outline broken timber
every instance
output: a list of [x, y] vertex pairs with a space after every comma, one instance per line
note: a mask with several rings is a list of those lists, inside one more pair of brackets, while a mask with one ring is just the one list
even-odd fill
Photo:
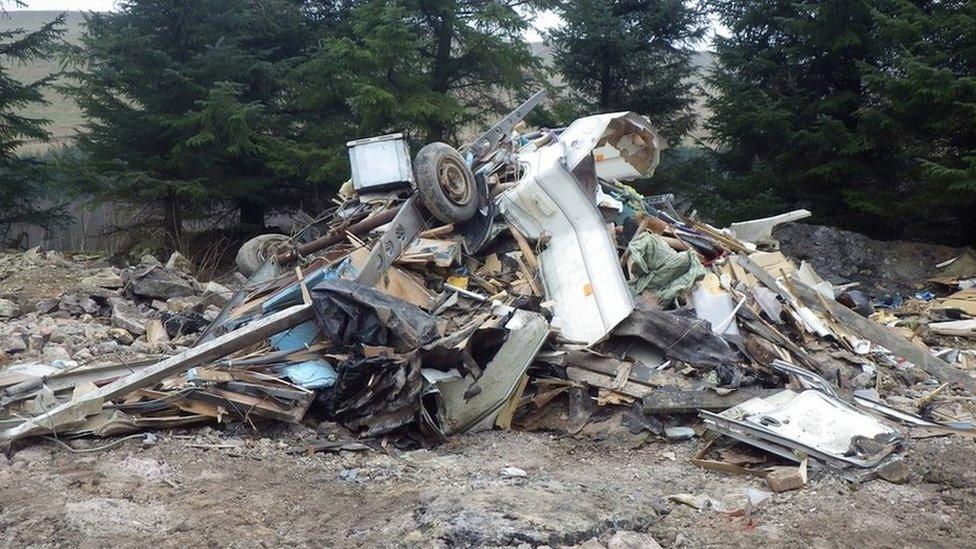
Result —
[[286, 309], [152, 365], [120, 378], [113, 382], [54, 408], [15, 427], [0, 431], [0, 443], [7, 444], [18, 439], [54, 431], [65, 425], [83, 421], [87, 416], [99, 413], [103, 403], [124, 395], [134, 390], [148, 387], [166, 378], [247, 347], [311, 318], [312, 305], [298, 305]]
[[861, 315], [832, 299], [824, 297], [818, 292], [805, 284], [795, 276], [789, 280], [791, 288], [798, 294], [793, 296], [777, 283], [773, 276], [768, 273], [747, 257], [740, 255], [733, 259], [767, 287], [776, 292], [788, 302], [794, 297], [810, 308], [832, 317], [857, 336], [878, 345], [918, 366], [941, 382], [957, 382], [971, 392], [976, 392], [976, 380], [963, 373], [924, 349], [915, 345], [887, 328]]

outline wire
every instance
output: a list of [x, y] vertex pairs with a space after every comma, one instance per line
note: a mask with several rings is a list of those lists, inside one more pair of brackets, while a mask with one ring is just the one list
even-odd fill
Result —
[[129, 439], [145, 437], [146, 433], [138, 433], [117, 439], [107, 444], [98, 447], [77, 449], [72, 447], [60, 439], [46, 436], [43, 438], [57, 443], [69, 451], [75, 453], [91, 453], [106, 450], [114, 447]]

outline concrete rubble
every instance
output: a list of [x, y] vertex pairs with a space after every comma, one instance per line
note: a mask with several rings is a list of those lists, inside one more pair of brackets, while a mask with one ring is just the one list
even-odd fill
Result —
[[[410, 448], [433, 446], [456, 434], [496, 429], [579, 431], [596, 416], [612, 411], [633, 434], [664, 440], [706, 439], [692, 461], [702, 469], [764, 477], [773, 492], [797, 490], [827, 474], [855, 483], [877, 477], [899, 483], [906, 476], [902, 459], [914, 436], [973, 436], [976, 356], [969, 331], [971, 282], [976, 274], [960, 271], [925, 282], [933, 291], [910, 296], [871, 295], [853, 311], [855, 286], [822, 279], [810, 263], [798, 263], [779, 251], [773, 226], [810, 215], [805, 210], [736, 224], [726, 231], [678, 212], [667, 198], [642, 196], [625, 182], [652, 176], [664, 144], [645, 117], [631, 112], [584, 117], [563, 129], [526, 130], [522, 122], [538, 95], [460, 152], [445, 144], [427, 144], [413, 159], [399, 134], [349, 142], [354, 178], [342, 189], [340, 205], [302, 233], [243, 248], [261, 254], [238, 258], [247, 283], [199, 282], [186, 258], [176, 253], [164, 263], [150, 257], [121, 269], [94, 258], [87, 263], [40, 251], [2, 257], [4, 262], [60, 265], [78, 282], [73, 289], [26, 304], [0, 297], [0, 390], [0, 440], [7, 444], [53, 433], [63, 438], [108, 436], [193, 425], [339, 424], [341, 439], [311, 442], [309, 452], [370, 449], [379, 440]], [[619, 535], [607, 547], [650, 546], [654, 539]], [[527, 471], [508, 465], [498, 475], [515, 482]], [[400, 170], [379, 170], [383, 161]]]

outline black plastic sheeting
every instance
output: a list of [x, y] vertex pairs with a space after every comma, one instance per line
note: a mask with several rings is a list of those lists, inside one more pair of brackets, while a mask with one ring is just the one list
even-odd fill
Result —
[[639, 303], [630, 315], [615, 328], [614, 335], [637, 337], [660, 349], [668, 359], [684, 362], [694, 367], [709, 369], [735, 365], [741, 362], [740, 358], [724, 339], [713, 333], [709, 323], [693, 316], [687, 316], [677, 312], [654, 309], [644, 304]]
[[389, 433], [413, 423], [419, 409], [423, 384], [421, 376], [421, 363], [416, 353], [401, 356], [364, 358], [352, 356], [335, 366], [338, 376], [334, 386], [323, 391], [319, 397], [319, 403], [324, 405], [329, 417], [340, 422], [348, 428], [365, 436], [375, 436]]
[[349, 280], [338, 279], [322, 281], [311, 289], [316, 321], [326, 338], [341, 346], [356, 344], [393, 347], [399, 351], [408, 351], [431, 342], [438, 337], [435, 321], [433, 317], [418, 307], [397, 298]]

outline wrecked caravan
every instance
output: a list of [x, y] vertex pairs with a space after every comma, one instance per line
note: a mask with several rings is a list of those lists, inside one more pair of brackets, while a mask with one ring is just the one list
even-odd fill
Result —
[[[163, 324], [172, 339], [164, 357], [124, 363], [17, 364], [0, 377], [3, 443], [53, 432], [60, 437], [101, 436], [202, 423], [260, 426], [261, 421], [334, 425], [339, 438], [316, 448], [360, 447], [378, 438], [404, 446], [435, 445], [451, 435], [495, 428], [560, 429], [576, 434], [602, 407], [617, 412], [631, 433], [683, 441], [709, 430], [721, 436], [692, 458], [702, 467], [793, 480], [776, 486], [803, 486], [808, 468], [858, 480], [885, 473], [910, 440], [903, 428], [972, 436], [972, 426], [893, 407], [878, 390], [911, 392], [919, 379], [973, 393], [976, 381], [943, 358], [962, 354], [937, 354], [839, 303], [844, 290], [776, 250], [770, 228], [807, 212], [743, 222], [723, 231], [677, 209], [672, 196], [644, 197], [624, 182], [653, 175], [665, 144], [644, 116], [634, 113], [599, 114], [578, 119], [565, 128], [526, 130], [523, 119], [545, 96], [540, 91], [460, 150], [443, 143], [424, 144], [414, 153], [401, 133], [349, 141], [352, 175], [330, 210], [292, 235], [263, 235], [243, 245], [237, 263], [248, 279], [215, 303], [173, 266], [151, 263], [127, 267], [121, 280], [84, 298], [57, 301], [64, 313], [109, 314], [118, 338], [159, 340]], [[718, 443], [755, 449], [746, 466], [722, 461]], [[172, 311], [165, 300], [168, 287], [181, 294]]]

